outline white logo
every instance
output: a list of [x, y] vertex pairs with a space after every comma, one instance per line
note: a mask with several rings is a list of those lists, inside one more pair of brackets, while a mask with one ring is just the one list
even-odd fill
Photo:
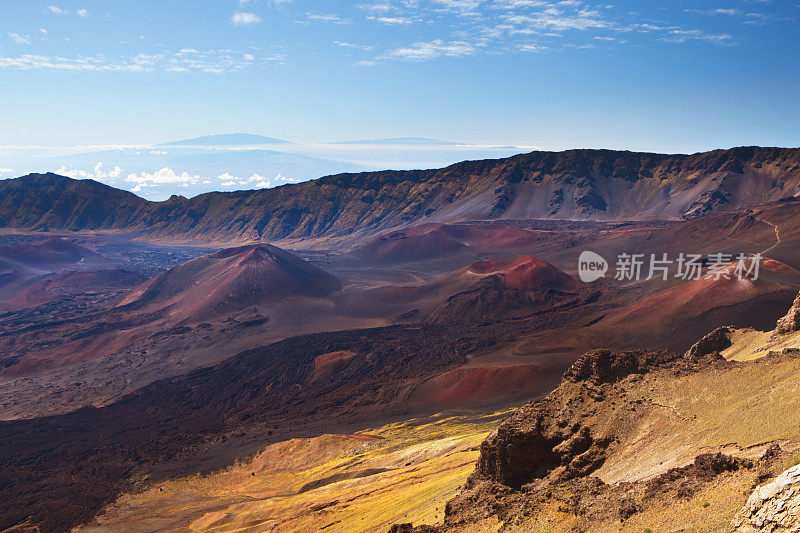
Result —
[[579, 278], [584, 282], [589, 283], [604, 277], [608, 269], [608, 263], [603, 257], [596, 253], [589, 251], [583, 251], [580, 255], [578, 268]]

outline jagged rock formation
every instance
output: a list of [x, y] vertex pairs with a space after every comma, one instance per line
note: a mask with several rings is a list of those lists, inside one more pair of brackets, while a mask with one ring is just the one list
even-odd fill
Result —
[[773, 334], [773, 338], [779, 335], [783, 335], [796, 332], [800, 330], [800, 293], [794, 301], [792, 306], [787, 315], [782, 318], [778, 321], [777, 326]]
[[593, 350], [581, 357], [565, 374], [561, 386], [542, 400], [522, 407], [500, 425], [496, 432], [481, 444], [481, 453], [475, 476], [518, 489], [526, 484], [551, 474], [560, 479], [569, 479], [588, 475], [603, 464], [607, 447], [614, 441], [615, 436], [602, 420], [584, 417], [579, 406], [583, 403], [602, 399], [606, 392], [605, 387], [630, 375], [641, 373], [658, 366], [677, 362], [679, 356], [671, 352], [612, 352], [608, 350]]
[[785, 471], [772, 481], [756, 488], [748, 499], [747, 503], [734, 520], [732, 525], [737, 533], [779, 533], [800, 532], [800, 464]]
[[691, 347], [685, 354], [686, 358], [695, 360], [715, 352], [720, 352], [731, 346], [730, 334], [732, 333], [732, 328], [728, 327], [720, 327], [705, 336]]
[[[775, 408], [774, 389], [795, 390], [797, 370], [796, 354], [770, 355], [746, 363], [725, 360], [719, 352], [731, 346], [732, 328], [722, 326], [702, 338], [683, 356], [668, 352], [592, 350], [584, 355], [565, 372], [561, 384], [545, 398], [517, 409], [482, 443], [477, 466], [460, 493], [446, 504], [444, 521], [432, 529], [437, 532], [473, 530], [577, 531], [647, 530], [646, 526], [672, 527], [678, 523], [692, 530], [752, 532], [800, 532], [800, 465], [777, 475], [793, 457], [785, 455], [776, 441], [797, 439], [794, 420], [771, 432], [777, 414], [793, 407], [793, 401]], [[752, 405], [747, 416], [736, 422], [731, 415], [706, 415], [730, 400]], [[718, 451], [698, 453], [690, 464], [673, 460], [685, 450], [707, 450], [716, 447]], [[733, 430], [721, 439], [692, 444], [692, 439], [702, 440], [704, 433]], [[800, 304], [796, 302], [783, 322], [793, 329]], [[772, 441], [757, 461], [751, 449]], [[430, 526], [406, 526], [398, 531], [431, 531]], [[730, 456], [721, 451], [736, 446], [745, 457]], [[671, 461], [683, 466], [660, 468]], [[653, 428], [668, 419], [672, 421], [658, 429]], [[656, 452], [649, 466], [647, 455]], [[745, 497], [759, 483], [746, 502]], [[681, 433], [683, 424], [691, 427]]]
[[374, 234], [402, 225], [460, 220], [513, 219], [635, 220], [687, 218], [792, 197], [800, 191], [800, 149], [745, 147], [687, 155], [671, 155], [602, 150], [572, 150], [561, 152], [533, 152], [499, 160], [467, 161], [436, 170], [390, 171], [342, 174], [271, 189], [205, 194], [189, 199], [177, 195], [164, 202], [149, 202], [130, 193], [89, 180], [74, 180], [53, 174], [36, 174], [0, 182], [0, 227], [48, 230], [124, 229], [157, 235], [218, 241], [280, 240], [350, 235], [367, 229]]

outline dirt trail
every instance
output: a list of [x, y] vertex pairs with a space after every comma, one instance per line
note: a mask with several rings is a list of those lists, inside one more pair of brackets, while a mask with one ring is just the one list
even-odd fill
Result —
[[762, 218], [755, 219], [770, 225], [774, 229], [776, 237], [776, 242], [772, 246], [761, 252], [761, 255], [764, 256], [765, 255], [777, 247], [781, 243], [780, 232], [779, 226]]

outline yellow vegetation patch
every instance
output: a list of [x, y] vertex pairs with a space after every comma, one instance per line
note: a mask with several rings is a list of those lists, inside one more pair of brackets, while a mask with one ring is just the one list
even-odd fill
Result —
[[757, 359], [775, 353], [779, 354], [787, 351], [800, 350], [800, 332], [782, 336], [772, 339], [772, 332], [762, 332], [748, 328], [733, 331], [730, 337], [732, 346], [720, 352], [727, 360], [745, 361]]
[[92, 523], [84, 527], [83, 531], [312, 531], [316, 530], [349, 532], [386, 530], [396, 522], [433, 523], [442, 520], [445, 502], [453, 496], [474, 469], [480, 443], [505, 413], [498, 413], [431, 417], [423, 420], [415, 419], [366, 430], [360, 433], [384, 438], [367, 440], [350, 435], [323, 435], [319, 437], [286, 441], [268, 446], [251, 459], [209, 476], [197, 476], [159, 483], [142, 492], [123, 495]]

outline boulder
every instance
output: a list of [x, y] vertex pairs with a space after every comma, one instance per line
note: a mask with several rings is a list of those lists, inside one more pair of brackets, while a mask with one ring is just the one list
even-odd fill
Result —
[[800, 294], [797, 295], [789, 312], [782, 318], [778, 320], [777, 326], [773, 334], [773, 338], [779, 335], [783, 335], [796, 332], [800, 330]]
[[732, 345], [730, 337], [733, 328], [727, 327], [720, 327], [705, 336], [696, 343], [686, 352], [685, 356], [687, 359], [696, 360], [713, 353], [718, 353]]
[[771, 482], [757, 487], [750, 496], [746, 504], [733, 520], [732, 526], [737, 533], [754, 533], [758, 532], [779, 533], [800, 533], [800, 464], [785, 471]]

